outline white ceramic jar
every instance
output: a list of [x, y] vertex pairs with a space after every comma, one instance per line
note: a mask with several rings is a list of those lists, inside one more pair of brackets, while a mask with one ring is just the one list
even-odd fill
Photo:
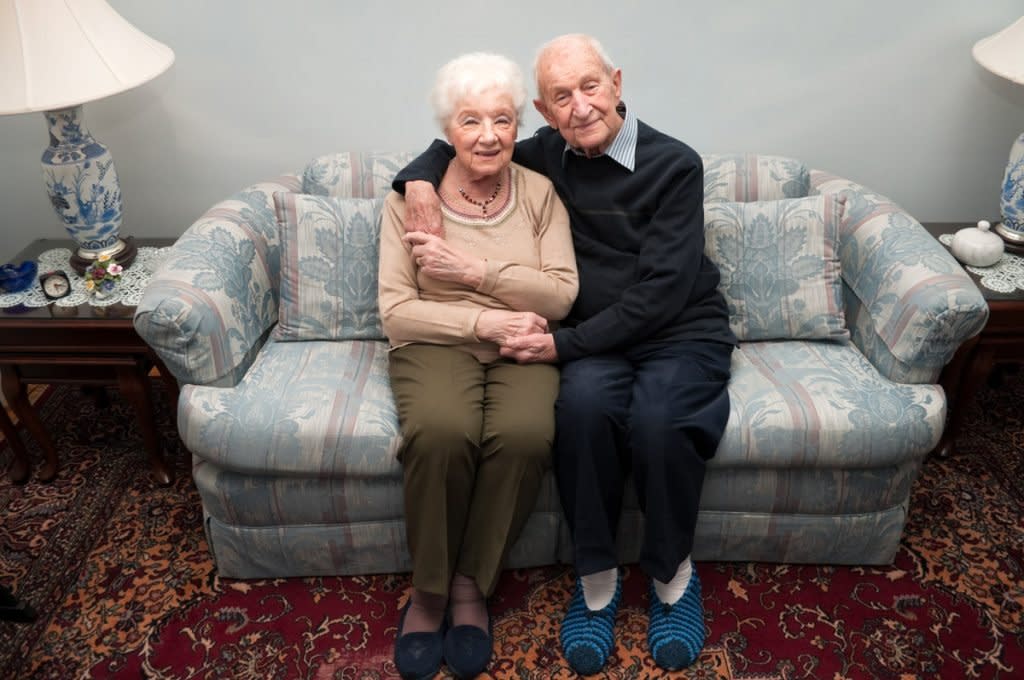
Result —
[[983, 220], [978, 222], [977, 227], [968, 227], [958, 230], [951, 241], [951, 253], [961, 262], [969, 266], [984, 267], [990, 266], [998, 262], [1002, 257], [1004, 250], [1004, 243], [1001, 237], [990, 230], [990, 222]]

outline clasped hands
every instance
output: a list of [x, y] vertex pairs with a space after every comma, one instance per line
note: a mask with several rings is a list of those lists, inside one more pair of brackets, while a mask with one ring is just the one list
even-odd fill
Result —
[[[476, 288], [482, 283], [487, 266], [482, 259], [469, 256], [450, 246], [445, 240], [440, 214], [439, 200], [432, 185], [421, 181], [411, 181], [406, 184], [406, 233], [402, 239], [411, 246], [410, 256], [422, 273], [430, 277]], [[547, 320], [535, 313], [504, 310], [484, 310], [479, 317], [474, 330], [479, 339], [497, 343], [501, 355], [521, 363], [554, 362], [558, 359], [553, 337], [548, 331]]]
[[[497, 344], [501, 355], [521, 363], [552, 362], [557, 359], [552, 335], [548, 334], [548, 321], [535, 313], [506, 310], [484, 310], [479, 316], [474, 330], [479, 339]], [[412, 246], [410, 255], [422, 273], [432, 278], [458, 283], [475, 288], [483, 281], [486, 265], [482, 259], [469, 256], [450, 246], [439, 236], [422, 232], [409, 232], [402, 237], [404, 241]]]

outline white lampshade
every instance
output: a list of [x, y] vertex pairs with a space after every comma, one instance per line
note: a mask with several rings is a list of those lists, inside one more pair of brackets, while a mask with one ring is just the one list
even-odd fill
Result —
[[103, 98], [141, 85], [165, 71], [174, 62], [174, 53], [170, 48], [146, 35], [125, 20], [103, 0], [0, 0], [0, 115], [57, 110]]
[[1018, 84], [1024, 84], [1024, 16], [1011, 25], [992, 35], [978, 41], [974, 46], [972, 52], [974, 58], [978, 63], [991, 72]]

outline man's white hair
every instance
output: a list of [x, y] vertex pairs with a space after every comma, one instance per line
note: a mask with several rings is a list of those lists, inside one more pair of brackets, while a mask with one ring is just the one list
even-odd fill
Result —
[[599, 41], [592, 36], [580, 33], [559, 35], [540, 46], [536, 52], [533, 71], [538, 93], [540, 93], [539, 70], [540, 63], [549, 51], [562, 46], [567, 43], [580, 43], [592, 50], [600, 59], [609, 74], [615, 70], [615, 65]]
[[511, 97], [518, 119], [522, 118], [527, 95], [524, 77], [519, 66], [506, 57], [492, 53], [472, 52], [453, 59], [439, 69], [430, 97], [435, 116], [442, 130], [446, 131], [457, 106], [466, 97], [477, 96], [491, 89], [497, 89]]

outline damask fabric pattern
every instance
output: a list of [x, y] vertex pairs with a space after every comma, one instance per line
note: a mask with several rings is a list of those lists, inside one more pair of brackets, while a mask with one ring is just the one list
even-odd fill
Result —
[[705, 254], [718, 265], [721, 276], [720, 288], [728, 305], [730, 326], [737, 338], [742, 341], [793, 339], [846, 341], [850, 337], [845, 325], [838, 250], [843, 201], [836, 195], [821, 195], [812, 197], [752, 202], [713, 202], [705, 206]]
[[[401, 467], [394, 455], [399, 444], [398, 425], [387, 376], [386, 345], [382, 342], [269, 342], [241, 383], [233, 390], [185, 385], [179, 428], [186, 445], [197, 457], [194, 473], [222, 573], [238, 577], [261, 577], [279, 572], [321, 574], [407, 570], [409, 563], [405, 542]], [[855, 348], [834, 343], [788, 342], [745, 343], [733, 354], [730, 425], [715, 457], [708, 464], [694, 551], [698, 559], [730, 559], [750, 553], [754, 541], [761, 543], [765, 558], [807, 563], [824, 554], [837, 563], [885, 563], [892, 557], [905, 516], [905, 502], [924, 453], [936, 445], [946, 409], [938, 386], [894, 384], [881, 376]], [[553, 480], [547, 477], [530, 523], [509, 557], [513, 567], [547, 564], [571, 554]], [[626, 562], [638, 558], [642, 523], [635, 496], [628, 494], [619, 547]], [[738, 532], [734, 522], [740, 515], [754, 527], [749, 535]], [[266, 562], [267, 553], [277, 553], [284, 562]], [[803, 537], [797, 543], [782, 539], [793, 532]], [[278, 472], [272, 478], [260, 474], [268, 468]]]
[[943, 367], [949, 362], [959, 345], [954, 339], [971, 337], [981, 331], [987, 321], [988, 309], [981, 294], [942, 245], [928, 234], [921, 225], [889, 199], [851, 181], [819, 171], [811, 171], [812, 194], [836, 193], [846, 197], [846, 210], [840, 241], [843, 280], [846, 287], [846, 315], [853, 339], [878, 370], [894, 381], [920, 383], [936, 382]]
[[328, 340], [363, 340], [384, 338], [377, 309], [379, 233], [383, 199], [331, 198], [303, 194], [278, 192], [274, 194], [275, 209], [281, 232], [281, 264], [279, 321], [272, 331], [273, 339], [281, 341]]
[[[333, 356], [327, 342], [282, 343], [267, 339], [277, 321], [281, 247], [271, 194], [303, 188], [318, 196], [379, 198], [389, 191], [390, 179], [410, 154], [342, 154], [315, 159], [304, 172], [250, 188], [206, 213], [182, 236], [160, 278], [146, 291], [135, 325], [183, 384], [179, 426], [196, 458], [195, 482], [203, 499], [207, 534], [222, 577], [392, 571], [406, 566], [399, 469], [394, 457], [394, 412], [374, 390], [386, 383], [383, 342], [360, 340]], [[921, 461], [940, 433], [946, 399], [933, 383], [945, 358], [984, 323], [987, 307], [969, 278], [914, 220], [877, 194], [858, 194], [853, 183], [821, 175], [790, 159], [759, 156], [705, 157], [709, 199], [771, 201], [818, 193], [844, 193], [847, 203], [840, 248], [846, 317], [853, 341], [845, 345], [809, 341], [747, 342], [734, 354], [734, 407], [721, 448], [708, 472], [696, 546], [697, 558], [880, 563], [891, 560], [906, 519], [906, 502]], [[555, 497], [544, 493], [509, 561], [515, 567], [567, 559], [568, 536]], [[639, 532], [639, 512], [631, 499], [624, 522], [622, 553], [628, 560]], [[325, 376], [345, 376], [341, 392]]]

